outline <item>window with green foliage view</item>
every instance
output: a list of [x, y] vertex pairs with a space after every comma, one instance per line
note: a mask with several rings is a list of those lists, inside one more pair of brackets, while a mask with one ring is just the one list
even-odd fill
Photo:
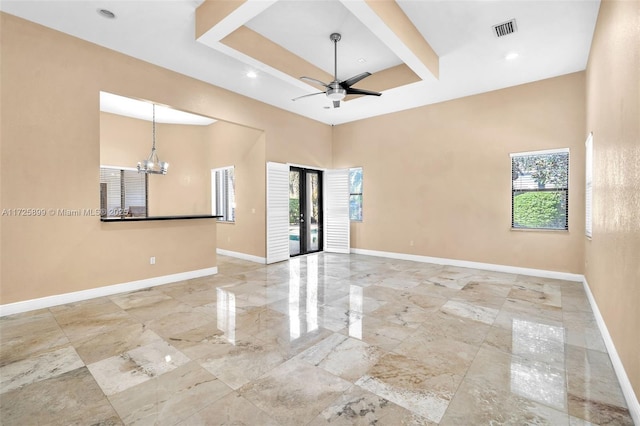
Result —
[[512, 229], [539, 229], [568, 230], [568, 191], [569, 149], [512, 154]]

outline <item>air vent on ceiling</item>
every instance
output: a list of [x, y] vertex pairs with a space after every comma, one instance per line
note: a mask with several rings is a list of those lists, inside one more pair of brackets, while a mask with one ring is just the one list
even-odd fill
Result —
[[492, 27], [497, 38], [498, 37], [502, 37], [513, 33], [517, 31], [516, 20], [514, 19], [509, 20], [509, 21], [495, 25]]

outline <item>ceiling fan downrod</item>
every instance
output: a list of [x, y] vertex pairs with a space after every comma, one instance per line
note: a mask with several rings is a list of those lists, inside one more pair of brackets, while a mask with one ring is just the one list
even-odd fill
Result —
[[334, 81], [338, 81], [337, 74], [337, 42], [341, 40], [341, 34], [337, 33], [332, 33], [330, 36], [330, 40], [333, 41], [334, 45]]
[[341, 40], [341, 34], [337, 33], [332, 33], [330, 36], [330, 40], [332, 40], [334, 44], [334, 80], [327, 87], [326, 96], [334, 102], [334, 107], [339, 107], [339, 101], [343, 99], [346, 95], [346, 90], [341, 86], [337, 76], [337, 42]]

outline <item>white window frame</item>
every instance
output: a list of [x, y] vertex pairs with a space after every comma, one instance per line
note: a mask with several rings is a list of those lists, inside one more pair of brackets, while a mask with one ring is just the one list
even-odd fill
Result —
[[588, 136], [585, 142], [585, 234], [588, 238], [592, 238], [593, 218], [593, 140], [593, 133], [591, 132]]
[[[512, 176], [511, 215], [511, 229], [517, 231], [521, 230], [530, 231], [552, 231], [569, 232], [569, 211], [570, 173], [570, 159], [571, 157], [569, 148], [559, 148], [561, 149], [556, 149], [533, 151], [514, 153], [509, 154], [513, 166], [513, 161], [514, 157], [520, 157], [540, 155], [557, 154], [567, 153], [568, 158], [567, 159], [567, 182], [566, 191], [565, 228], [542, 228], [530, 227], [514, 227], [514, 195], [513, 178]], [[513, 169], [511, 171], [513, 175]]]
[[[217, 168], [211, 170], [211, 207], [212, 215], [217, 216], [222, 216], [217, 220], [220, 222], [235, 223], [236, 197], [235, 180], [236, 182], [235, 166], [227, 166], [223, 167]], [[231, 170], [234, 178], [231, 181], [231, 195], [228, 190], [223, 194], [224, 200], [223, 199], [221, 205], [219, 205], [219, 186], [222, 182], [218, 182], [217, 175], [218, 172], [227, 173]]]
[[[351, 222], [363, 222], [363, 202], [364, 184], [362, 184], [362, 192], [358, 193], [351, 193], [351, 171], [360, 169], [362, 177], [363, 175], [363, 167], [353, 167], [349, 169], [349, 218]], [[361, 212], [360, 219], [351, 219], [352, 214], [351, 209], [351, 197], [355, 195], [361, 195], [361, 208], [360, 206]]]

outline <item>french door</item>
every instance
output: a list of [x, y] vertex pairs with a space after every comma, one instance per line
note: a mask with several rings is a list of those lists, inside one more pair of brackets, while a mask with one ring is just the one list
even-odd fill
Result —
[[322, 251], [323, 247], [323, 216], [322, 171], [291, 166], [289, 172], [289, 256], [294, 256]]
[[[336, 253], [350, 253], [349, 186], [349, 169], [320, 171], [310, 170], [308, 171], [318, 173], [318, 181], [311, 175], [311, 184], [307, 183], [309, 175], [298, 174], [293, 177], [299, 183], [292, 185], [290, 172], [304, 170], [283, 163], [267, 162], [266, 167], [267, 192], [266, 197], [266, 263], [271, 264], [288, 260], [294, 251], [305, 252], [322, 251]], [[316, 185], [318, 198], [317, 211], [308, 205], [309, 198], [298, 194], [307, 194], [310, 190], [313, 198], [313, 189]], [[296, 203], [300, 206], [300, 200], [305, 211], [295, 210]], [[314, 210], [318, 215], [312, 221], [308, 212], [313, 216]], [[307, 186], [301, 189], [301, 181]], [[294, 190], [296, 195], [290, 196]]]

